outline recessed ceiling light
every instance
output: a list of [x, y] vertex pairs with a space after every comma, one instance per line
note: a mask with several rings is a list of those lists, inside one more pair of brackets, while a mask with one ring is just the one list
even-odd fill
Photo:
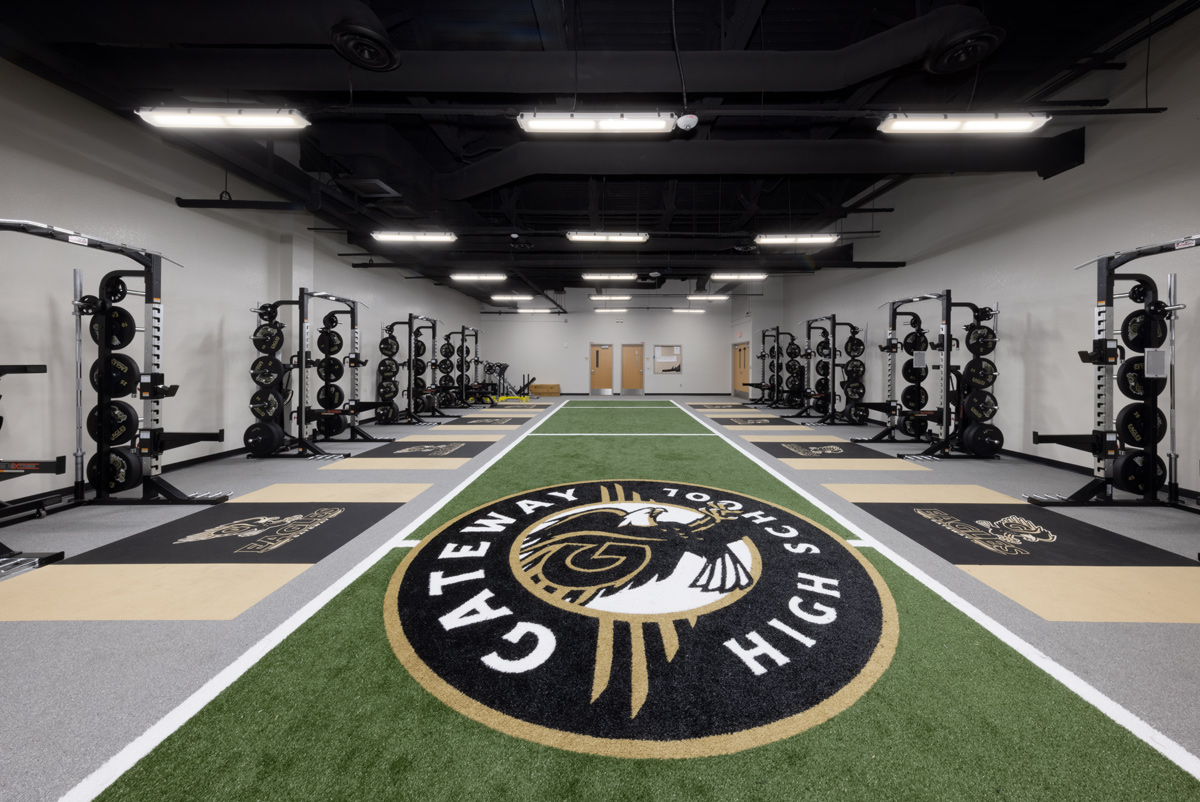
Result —
[[479, 274], [451, 274], [450, 279], [457, 281], [505, 281], [506, 275], [502, 273], [481, 273]]
[[277, 108], [175, 108], [160, 107], [141, 109], [134, 112], [146, 122], [157, 127], [175, 128], [244, 129], [300, 129], [308, 126], [309, 122], [295, 109]]
[[728, 300], [729, 296], [724, 294], [697, 294], [693, 295], [687, 295], [686, 299], [690, 301], [723, 301]]
[[606, 274], [584, 273], [580, 275], [582, 280], [604, 280], [627, 281], [637, 280], [637, 273], [616, 273]]
[[633, 133], [664, 133], [673, 130], [676, 125], [676, 115], [672, 112], [521, 112], [517, 118], [518, 124], [524, 131], [532, 133], [587, 133], [610, 134]]
[[640, 243], [648, 240], [648, 234], [643, 233], [625, 232], [568, 232], [566, 235], [568, 240], [578, 242], [611, 242]]
[[594, 295], [589, 295], [589, 300], [598, 302], [611, 301], [628, 301], [632, 300], [632, 295], [608, 295], [596, 294]]
[[706, 310], [702, 309], [684, 308], [674, 308], [670, 310], [674, 313], [695, 314], [704, 314]]
[[549, 314], [555, 310], [553, 310], [546, 308], [520, 308], [515, 311], [521, 314]]
[[600, 313], [624, 313], [629, 310], [626, 308], [595, 308], [593, 312]]
[[833, 233], [826, 234], [761, 234], [756, 236], [755, 242], [759, 244], [826, 244], [837, 242], [840, 235]]
[[450, 232], [414, 232], [381, 231], [372, 233], [372, 237], [378, 241], [402, 243], [407, 242], [423, 243], [436, 242], [454, 242], [457, 238], [455, 234]]
[[533, 299], [533, 295], [509, 294], [495, 294], [491, 296], [491, 300], [496, 301], [528, 301]]
[[714, 273], [709, 277], [713, 280], [738, 281], [760, 281], [765, 280], [768, 276], [764, 273]]
[[949, 114], [906, 114], [899, 113], [888, 115], [878, 128], [880, 132], [900, 134], [977, 133], [1029, 133], [1040, 129], [1051, 119], [1049, 115], [1036, 113]]

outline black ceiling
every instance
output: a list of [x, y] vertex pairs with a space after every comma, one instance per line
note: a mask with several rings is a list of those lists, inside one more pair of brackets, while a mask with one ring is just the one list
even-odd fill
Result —
[[[713, 270], [749, 269], [783, 273], [856, 266], [852, 241], [873, 235], [889, 190], [914, 176], [1019, 171], [1051, 176], [1083, 163], [1085, 124], [1096, 114], [1113, 112], [1104, 96], [1061, 100], [1061, 90], [1096, 70], [1122, 69], [1118, 58], [1133, 44], [1189, 14], [1200, 2], [1192, 2], [980, 3], [800, 0], [221, 0], [198, 2], [69, 2], [8, 4], [0, 28], [0, 55], [123, 115], [145, 106], [269, 105], [299, 108], [313, 123], [300, 134], [162, 132], [163, 137], [306, 209], [346, 236], [357, 265], [409, 267], [437, 281], [454, 268], [501, 269], [540, 291], [580, 285], [580, 268], [612, 268], [701, 281]], [[985, 137], [963, 141], [889, 139], [875, 130], [887, 111], [1036, 110], [1056, 112], [1055, 121], [1031, 138]], [[524, 134], [513, 117], [531, 111], [659, 110], [698, 115], [696, 129], [664, 135], [609, 139]], [[757, 233], [818, 231], [830, 227], [843, 233], [843, 243], [819, 252], [755, 247]], [[411, 247], [375, 243], [369, 232], [383, 229], [453, 230], [457, 243]], [[641, 245], [570, 244], [563, 235], [570, 230], [645, 231], [652, 239]], [[381, 72], [353, 65], [350, 58], [400, 63]], [[354, 52], [348, 57], [333, 47], [334, 37]], [[484, 290], [458, 286], [473, 297], [486, 298]]]

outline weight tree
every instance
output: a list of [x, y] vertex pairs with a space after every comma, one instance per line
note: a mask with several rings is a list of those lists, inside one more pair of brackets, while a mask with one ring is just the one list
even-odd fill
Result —
[[[1044, 435], [1033, 431], [1033, 444], [1052, 443], [1087, 451], [1093, 455], [1093, 479], [1070, 496], [1037, 494], [1028, 497], [1031, 502], [1042, 506], [1168, 506], [1199, 514], [1199, 508], [1186, 506], [1180, 498], [1178, 483], [1178, 455], [1176, 451], [1175, 342], [1177, 314], [1186, 307], [1177, 301], [1177, 274], [1168, 275], [1167, 301], [1161, 300], [1157, 283], [1148, 275], [1116, 272], [1137, 259], [1194, 247], [1200, 242], [1200, 235], [1194, 235], [1100, 257], [1077, 266], [1076, 271], [1095, 262], [1097, 295], [1091, 351], [1079, 351], [1080, 361], [1094, 366], [1094, 430], [1089, 434], [1067, 435]], [[1125, 360], [1125, 352], [1114, 336], [1114, 301], [1127, 298], [1140, 306], [1125, 317], [1120, 328], [1124, 347], [1137, 354], [1114, 371], [1118, 359]], [[1114, 382], [1122, 394], [1134, 401], [1114, 416]], [[1169, 431], [1170, 438], [1166, 463], [1159, 457], [1159, 443]], [[1114, 488], [1133, 493], [1141, 498], [1122, 500], [1114, 498]], [[1160, 408], [1160, 395], [1168, 389], [1169, 418]], [[1115, 293], [1116, 282], [1132, 283], [1128, 293]], [[1158, 498], [1165, 485], [1167, 499]]]

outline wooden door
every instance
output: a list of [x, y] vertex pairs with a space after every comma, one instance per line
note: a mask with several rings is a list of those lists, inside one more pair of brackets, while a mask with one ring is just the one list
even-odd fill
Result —
[[591, 344], [589, 366], [591, 376], [590, 389], [594, 392], [607, 390], [611, 394], [613, 382], [613, 365], [611, 345], [605, 345]]
[[625, 344], [622, 348], [622, 394], [641, 395], [644, 391], [644, 344]]
[[750, 381], [749, 343], [742, 343], [733, 345], [733, 374], [732, 379], [734, 395], [749, 398], [749, 390], [744, 385]]

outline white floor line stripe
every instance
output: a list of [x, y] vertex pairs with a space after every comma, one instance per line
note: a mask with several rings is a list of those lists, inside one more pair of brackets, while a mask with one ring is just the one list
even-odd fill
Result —
[[[1016, 634], [874, 538], [835, 510], [800, 487], [729, 437], [713, 428], [721, 438], [784, 484], [852, 532], [897, 566], [979, 624], [1051, 676], [1195, 778], [1200, 780], [1200, 759], [1182, 746]], [[707, 426], [707, 421], [697, 415], [692, 416]], [[673, 401], [686, 412], [686, 408]]]
[[527, 431], [521, 433], [496, 455], [385, 543], [279, 625], [152, 726], [60, 798], [60, 802], [90, 802], [135, 764], [180, 727], [260, 660], [270, 651], [394, 548], [412, 545], [407, 537], [425, 522], [558, 410], [553, 408]]
[[875, 544], [862, 540], [847, 540], [846, 543], [848, 545], [860, 548], [873, 548]]
[[540, 433], [531, 436], [562, 437], [636, 437], [642, 436], [653, 437], [688, 437], [692, 436], [705, 437], [717, 436], [718, 435], [707, 433]]

